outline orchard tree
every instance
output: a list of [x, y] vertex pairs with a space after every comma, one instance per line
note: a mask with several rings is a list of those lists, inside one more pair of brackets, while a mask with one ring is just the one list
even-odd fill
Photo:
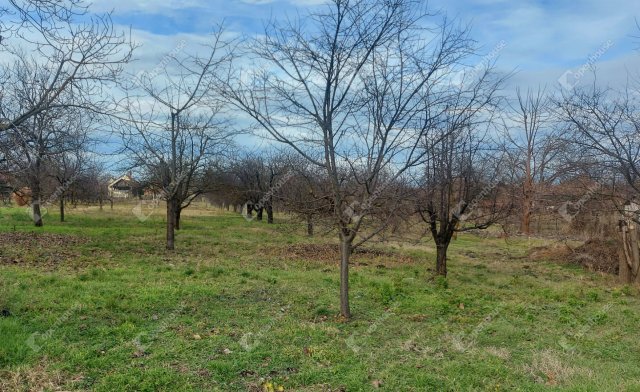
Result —
[[[45, 182], [52, 176], [65, 177], [61, 184], [59, 181], [56, 188], [47, 198], [50, 203], [63, 196], [72, 179], [69, 166], [65, 175], [54, 172], [64, 158], [74, 154], [81, 154], [85, 147], [91, 116], [83, 116], [79, 111], [66, 108], [59, 108], [37, 113], [30, 117], [29, 121], [7, 131], [8, 139], [13, 148], [5, 154], [7, 161], [17, 177], [30, 188], [32, 215], [35, 226], [43, 226], [41, 206], [45, 195]], [[75, 162], [73, 170], [80, 170], [81, 162]], [[24, 90], [27, 98], [29, 91], [39, 91], [28, 88]]]
[[167, 207], [166, 249], [173, 250], [175, 246], [175, 230], [179, 227], [181, 211], [189, 206], [194, 199], [205, 192], [204, 172], [209, 160], [222, 153], [235, 133], [224, 115], [224, 105], [218, 98], [219, 80], [228, 74], [233, 56], [233, 44], [223, 38], [223, 29], [211, 35], [211, 41], [205, 44], [195, 53], [180, 52], [167, 55], [168, 61], [162, 72], [141, 74], [135, 84], [127, 87], [126, 96], [119, 104], [124, 117], [119, 127], [123, 143], [123, 152], [129, 156], [130, 167], [139, 168], [146, 177], [147, 182], [161, 191]]
[[262, 221], [264, 212], [267, 212], [267, 223], [272, 224], [274, 220], [273, 212], [274, 196], [288, 181], [292, 172], [284, 157], [272, 151], [260, 151], [246, 154], [231, 163], [231, 171], [235, 178], [236, 186], [235, 191], [243, 204], [244, 212], [249, 218], [256, 211], [256, 220]]
[[515, 169], [516, 180], [520, 182], [521, 217], [520, 222], [520, 231], [525, 234], [530, 234], [531, 218], [536, 204], [545, 188], [549, 187], [559, 176], [564, 174], [569, 169], [564, 159], [567, 144], [562, 136], [563, 129], [556, 120], [553, 111], [552, 102], [545, 89], [539, 88], [535, 91], [529, 89], [523, 94], [518, 87], [515, 102], [508, 103], [509, 111], [504, 123], [505, 151], [509, 162]]
[[423, 143], [420, 147], [425, 151], [425, 157], [418, 183], [417, 211], [436, 245], [436, 275], [447, 276], [447, 250], [456, 232], [487, 228], [509, 212], [509, 198], [501, 194], [505, 187], [501, 182], [503, 168], [500, 153], [490, 136], [494, 123], [494, 116], [500, 100], [497, 93], [503, 79], [496, 77], [488, 67], [479, 78], [467, 80], [463, 83], [451, 86], [448, 94], [437, 105], [432, 105], [433, 125], [422, 138]]
[[[422, 160], [425, 151], [418, 147], [427, 129], [432, 126], [427, 109], [435, 97], [439, 82], [447, 77], [463, 58], [473, 52], [473, 44], [466, 31], [442, 17], [426, 14], [418, 1], [406, 0], [373, 1], [334, 0], [295, 21], [269, 23], [264, 34], [251, 42], [249, 49], [255, 56], [257, 64], [252, 71], [240, 72], [234, 82], [228, 84], [225, 94], [229, 101], [253, 119], [256, 129], [290, 148], [312, 165], [323, 171], [328, 183], [332, 208], [332, 223], [340, 242], [340, 314], [347, 319], [351, 316], [349, 301], [349, 260], [353, 249], [385, 230], [390, 219], [373, 220], [370, 212], [387, 198], [397, 198], [402, 196], [389, 191], [387, 180], [402, 176]], [[398, 211], [391, 209], [389, 218]]]

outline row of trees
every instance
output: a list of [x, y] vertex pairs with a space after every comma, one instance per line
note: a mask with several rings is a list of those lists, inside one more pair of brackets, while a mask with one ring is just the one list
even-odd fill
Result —
[[[235, 41], [220, 27], [199, 48], [167, 54], [161, 71], [129, 77], [124, 72], [135, 48], [129, 36], [115, 30], [108, 15], [93, 16], [81, 0], [52, 1], [10, 0], [6, 9], [0, 9], [0, 53], [9, 60], [0, 63], [0, 163], [5, 176], [16, 177], [31, 189], [35, 224], [42, 225], [40, 209], [43, 178], [55, 178], [62, 193], [85, 171], [104, 131], [118, 136], [118, 158], [125, 158], [120, 170], [135, 169], [147, 185], [161, 192], [167, 206], [166, 249], [173, 250], [181, 211], [204, 193], [228, 205], [244, 204], [243, 210], [272, 222], [275, 202], [305, 219], [310, 234], [319, 219], [340, 241], [340, 314], [349, 318], [349, 258], [354, 249], [368, 241], [395, 232], [402, 224], [417, 222], [433, 237], [437, 250], [437, 274], [447, 275], [446, 256], [450, 241], [457, 231], [484, 229], [520, 207], [522, 233], [531, 232], [531, 216], [544, 189], [574, 177], [579, 169], [584, 175], [598, 173], [597, 181], [624, 181], [624, 187], [615, 189], [618, 202], [629, 201], [637, 191], [638, 108], [633, 95], [593, 89], [551, 94], [543, 89], [516, 93], [516, 99], [508, 100], [502, 90], [507, 76], [498, 73], [490, 62], [478, 58], [478, 51], [467, 27], [438, 14], [429, 13], [416, 0], [333, 0], [296, 20], [270, 22], [258, 38]], [[273, 156], [248, 155], [241, 159], [229, 159], [238, 134], [252, 132], [284, 150]], [[250, 68], [238, 61], [240, 54], [252, 60]]]

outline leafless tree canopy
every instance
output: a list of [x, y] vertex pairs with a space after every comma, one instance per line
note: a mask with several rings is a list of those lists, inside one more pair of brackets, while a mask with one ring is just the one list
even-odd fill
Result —
[[383, 218], [378, 227], [361, 230], [377, 200], [391, 195], [385, 191], [388, 181], [406, 174], [423, 160], [426, 151], [420, 147], [425, 135], [434, 125], [433, 106], [442, 111], [442, 102], [449, 98], [444, 83], [462, 59], [474, 52], [473, 43], [465, 29], [440, 16], [427, 14], [415, 1], [397, 0], [384, 2], [335, 0], [318, 12], [285, 24], [269, 24], [263, 37], [253, 42], [250, 48], [263, 66], [260, 71], [242, 73], [226, 90], [226, 95], [231, 102], [254, 119], [256, 126], [271, 137], [296, 151], [309, 162], [325, 171], [330, 185], [333, 210], [333, 221], [342, 243], [341, 286], [343, 316], [349, 317], [348, 296], [348, 260], [352, 249], [378, 233], [385, 227], [387, 220]]
[[234, 133], [223, 113], [223, 104], [218, 97], [220, 79], [228, 74], [233, 56], [232, 43], [223, 39], [223, 32], [221, 28], [211, 36], [211, 42], [203, 46], [201, 51], [195, 54], [185, 53], [170, 55], [171, 61], [160, 75], [143, 74], [134, 85], [128, 86], [126, 97], [117, 104], [123, 114], [118, 125], [123, 143], [123, 153], [128, 155], [131, 167], [140, 168], [148, 181], [162, 196], [167, 202], [167, 249], [174, 249], [174, 230], [180, 227], [180, 214], [195, 198], [206, 190], [202, 177], [209, 159], [222, 151]]

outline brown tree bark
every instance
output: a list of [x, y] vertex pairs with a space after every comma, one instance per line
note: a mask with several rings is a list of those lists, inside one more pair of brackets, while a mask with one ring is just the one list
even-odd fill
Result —
[[176, 230], [180, 230], [180, 223], [182, 207], [181, 209], [180, 206], [176, 206], [175, 217], [175, 228]]
[[638, 248], [638, 239], [637, 226], [632, 222], [627, 221], [621, 223], [620, 229], [621, 233], [621, 243], [622, 247], [619, 251], [619, 278], [621, 282], [627, 284], [635, 282], [640, 282], [640, 275], [639, 271], [640, 267], [640, 251]]
[[533, 191], [533, 180], [531, 172], [531, 158], [529, 153], [528, 159], [525, 163], [525, 177], [523, 185], [523, 201], [521, 223], [521, 231], [523, 234], [530, 235], [530, 225], [534, 192]]
[[63, 192], [60, 196], [59, 204], [60, 214], [60, 222], [64, 222], [65, 220], [65, 213], [64, 198], [64, 194]]
[[638, 237], [638, 225], [632, 222], [629, 226], [629, 235], [630, 241], [632, 260], [630, 271], [630, 278], [631, 282], [640, 282], [640, 241]]
[[34, 224], [37, 227], [41, 227], [43, 226], [43, 222], [41, 214], [40, 201], [38, 200], [34, 200], [32, 204], [32, 209]]
[[354, 237], [352, 233], [344, 233], [349, 229], [344, 229], [340, 237], [340, 252], [341, 256], [340, 269], [340, 312], [341, 316], [347, 319], [351, 317], [349, 301], [349, 261], [352, 250], [352, 244]]
[[314, 235], [314, 231], [313, 216], [310, 214], [308, 214], [306, 218], [307, 218], [307, 234], [310, 238], [311, 237]]
[[267, 217], [267, 222], [268, 224], [272, 224], [274, 223], [273, 208], [271, 204], [272, 203], [268, 203], [266, 207]]
[[[620, 282], [625, 284], [632, 283], [631, 267], [628, 260], [626, 256], [626, 253], [622, 248], [618, 250], [619, 264], [619, 278]], [[625, 246], [624, 242], [622, 245]]]
[[167, 222], [166, 245], [166, 250], [174, 250], [175, 236], [175, 230], [176, 208], [176, 203], [175, 199], [171, 198], [172, 199], [167, 200]]
[[437, 251], [436, 260], [436, 275], [447, 277], [447, 252], [449, 243], [442, 243], [436, 245], [436, 253]]
[[261, 221], [262, 221], [264, 208], [262, 207], [261, 207], [257, 209], [256, 216], [256, 220]]

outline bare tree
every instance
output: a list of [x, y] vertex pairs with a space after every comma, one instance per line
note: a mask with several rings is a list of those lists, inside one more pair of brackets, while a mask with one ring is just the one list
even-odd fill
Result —
[[61, 24], [71, 22], [73, 18], [86, 13], [88, 7], [83, 0], [24, 0], [20, 1], [14, 0], [9, 0], [8, 2], [0, 6], [0, 41], [0, 50], [3, 45], [8, 45], [8, 40], [26, 29], [35, 31], [42, 36], [49, 35], [53, 36], [52, 32], [58, 28]]
[[50, 170], [51, 176], [55, 179], [58, 191], [60, 223], [65, 221], [65, 200], [66, 194], [87, 168], [87, 159], [84, 153], [82, 144], [78, 143], [75, 148], [64, 152], [53, 158], [52, 162], [52, 166]]
[[[10, 0], [0, 12], [4, 17], [1, 25], [3, 37], [0, 49], [5, 61], [0, 64], [0, 77], [3, 81], [0, 88], [0, 135], [7, 130], [19, 128], [35, 115], [54, 109], [75, 107], [100, 113], [109, 112], [104, 87], [117, 81], [123, 67], [129, 60], [134, 47], [126, 35], [116, 30], [109, 15], [89, 15], [87, 6], [84, 2], [76, 0], [48, 1], [20, 0]], [[38, 77], [34, 81], [37, 85], [27, 101], [16, 98], [19, 91], [14, 88], [15, 84], [26, 83], [24, 69], [28, 69], [29, 77]]]
[[277, 198], [286, 210], [302, 219], [306, 224], [307, 235], [311, 237], [315, 232], [316, 223], [325, 223], [327, 217], [331, 217], [333, 213], [332, 199], [330, 189], [330, 184], [326, 176], [326, 172], [311, 164], [304, 159], [297, 156], [290, 156], [287, 165], [294, 174], [287, 182], [286, 187], [282, 187], [277, 193]]
[[[166, 249], [174, 250], [175, 229], [179, 227], [181, 211], [190, 205], [197, 196], [205, 192], [203, 174], [209, 158], [219, 153], [235, 134], [223, 116], [223, 106], [217, 95], [219, 78], [228, 73], [233, 55], [231, 43], [223, 39], [223, 32], [221, 28], [212, 35], [210, 44], [203, 45], [206, 56], [184, 53], [167, 55], [170, 59], [163, 71], [157, 75], [143, 74], [135, 86], [129, 86], [126, 98], [119, 104], [125, 116], [119, 127], [123, 142], [123, 151], [130, 156], [130, 165], [145, 173], [148, 182], [162, 190], [167, 206], [167, 220]], [[139, 90], [142, 94], [134, 95]]]
[[561, 118], [566, 121], [574, 132], [575, 143], [579, 148], [583, 160], [595, 163], [603, 170], [614, 172], [622, 176], [628, 185], [636, 193], [640, 193], [640, 128], [639, 104], [626, 92], [620, 92], [593, 87], [588, 89], [577, 88], [570, 94], [566, 94], [556, 102]]
[[340, 314], [346, 318], [350, 317], [348, 280], [349, 260], [352, 250], [383, 231], [390, 220], [384, 219], [372, 227], [371, 210], [386, 197], [393, 197], [387, 190], [388, 180], [403, 175], [424, 157], [417, 145], [430, 122], [425, 110], [435, 86], [461, 58], [472, 52], [472, 44], [465, 30], [457, 28], [445, 19], [437, 26], [424, 27], [429, 17], [418, 3], [412, 0], [368, 1], [333, 0], [324, 7], [297, 21], [284, 24], [270, 23], [262, 37], [254, 41], [251, 49], [263, 68], [251, 74], [243, 74], [225, 92], [231, 102], [253, 118], [258, 128], [276, 140], [290, 147], [306, 160], [326, 173], [331, 197], [333, 226], [338, 232], [341, 252], [340, 273]]
[[[61, 157], [71, 153], [78, 153], [82, 150], [89, 129], [82, 114], [75, 110], [60, 108], [38, 113], [30, 117], [29, 121], [7, 131], [8, 139], [13, 147], [5, 156], [9, 165], [26, 186], [30, 187], [33, 219], [36, 226], [43, 226], [41, 207], [44, 191], [45, 180], [52, 175], [52, 170], [56, 163]], [[25, 99], [29, 99], [29, 93], [37, 94], [38, 89], [28, 88], [24, 90]], [[64, 193], [64, 186], [49, 197], [50, 201], [59, 197], [60, 192]], [[33, 82], [24, 82], [31, 86]]]
[[524, 94], [517, 88], [517, 97], [515, 103], [509, 102], [510, 111], [504, 123], [505, 149], [508, 155], [509, 161], [514, 168], [516, 176], [521, 184], [520, 198], [522, 207], [521, 212], [520, 231], [525, 234], [530, 234], [531, 219], [534, 209], [542, 191], [557, 178], [564, 173], [567, 167], [562, 159], [566, 144], [561, 134], [561, 128], [554, 119], [550, 100], [544, 88], [539, 88], [535, 91], [527, 90]]
[[439, 105], [432, 106], [434, 117], [433, 126], [423, 139], [427, 158], [418, 184], [419, 188], [417, 210], [422, 220], [427, 224], [428, 230], [436, 245], [436, 275], [447, 276], [447, 251], [454, 234], [458, 232], [487, 228], [510, 211], [500, 197], [504, 184], [500, 183], [501, 176], [499, 159], [496, 155], [497, 149], [489, 136], [494, 120], [495, 110], [499, 102], [498, 89], [503, 80], [492, 76], [489, 68], [476, 81], [471, 80], [459, 86], [452, 86], [450, 95]]
[[243, 205], [246, 213], [249, 217], [256, 211], [256, 220], [262, 221], [264, 212], [267, 212], [267, 223], [272, 224], [274, 220], [273, 212], [274, 204], [274, 195], [283, 185], [280, 181], [287, 182], [287, 177], [291, 170], [283, 156], [273, 151], [248, 152], [231, 162], [230, 172], [234, 175], [236, 184], [234, 188], [237, 198]]
[[[620, 261], [620, 277], [627, 283], [640, 280], [640, 238], [637, 231], [637, 226], [640, 222], [640, 211], [637, 207], [640, 188], [640, 104], [628, 91], [620, 92], [609, 89], [602, 89], [594, 86], [590, 88], [577, 88], [570, 94], [565, 94], [557, 103], [560, 114], [574, 132], [573, 136], [581, 158], [587, 170], [595, 166], [590, 179], [598, 185], [587, 192], [590, 197], [607, 198], [617, 211], [620, 218], [619, 229], [622, 237]], [[616, 184], [621, 178], [624, 185], [606, 187], [607, 181]]]

